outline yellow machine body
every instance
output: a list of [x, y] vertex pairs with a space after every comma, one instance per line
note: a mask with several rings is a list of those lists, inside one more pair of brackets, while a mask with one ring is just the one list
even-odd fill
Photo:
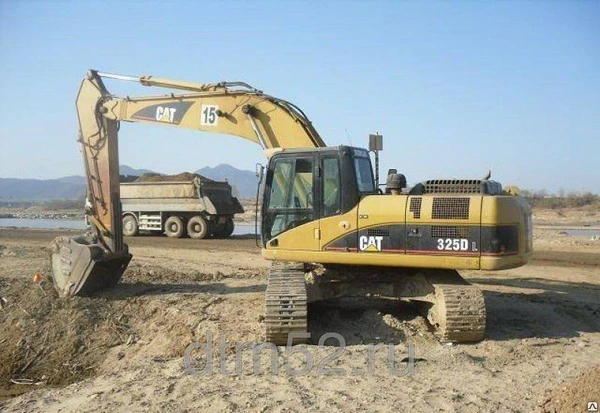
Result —
[[[483, 270], [499, 270], [517, 267], [525, 264], [531, 254], [531, 210], [522, 198], [512, 196], [450, 195], [369, 195], [362, 197], [358, 205], [347, 213], [310, 222], [284, 232], [266, 243], [261, 255], [267, 259], [300, 262], [314, 262], [353, 265]], [[433, 206], [435, 199], [450, 203], [461, 200], [460, 206], [468, 204], [467, 215], [458, 214], [445, 218], [432, 218]], [[410, 210], [411, 202], [420, 204], [418, 210]]]
[[263, 257], [274, 261], [315, 262], [326, 264], [421, 268], [495, 270], [517, 267], [526, 263], [531, 251], [531, 210], [523, 198], [504, 194], [499, 183], [487, 180], [434, 180], [416, 185], [409, 191], [397, 190], [386, 184], [386, 193], [381, 192], [374, 182], [369, 154], [364, 149], [342, 146], [334, 148], [320, 148], [309, 150], [293, 149], [280, 152], [270, 158], [263, 192], [262, 221]]
[[[500, 183], [488, 180], [428, 180], [407, 190], [404, 175], [389, 172], [384, 190], [380, 189], [374, 177], [369, 150], [345, 146], [327, 147], [305, 114], [290, 102], [268, 95], [241, 82], [200, 84], [149, 77], [132, 77], [102, 73], [91, 70], [82, 82], [77, 99], [81, 146], [87, 180], [86, 213], [92, 226], [85, 236], [59, 237], [53, 243], [52, 272], [56, 288], [63, 297], [92, 293], [117, 284], [132, 257], [123, 238], [119, 179], [118, 134], [120, 122], [142, 122], [238, 136], [261, 145], [269, 157], [262, 185], [261, 227], [262, 257], [273, 261], [265, 297], [265, 328], [267, 341], [285, 345], [289, 334], [307, 332], [308, 302], [373, 297], [416, 302], [442, 341], [478, 341], [484, 337], [486, 321], [484, 297], [480, 290], [460, 277], [456, 270], [498, 270], [516, 267], [526, 263], [532, 251], [531, 210], [523, 198], [503, 192]], [[173, 89], [167, 96], [119, 97], [109, 93], [102, 78], [132, 81], [148, 86]], [[312, 266], [323, 270], [314, 284], [306, 283], [305, 272]]]

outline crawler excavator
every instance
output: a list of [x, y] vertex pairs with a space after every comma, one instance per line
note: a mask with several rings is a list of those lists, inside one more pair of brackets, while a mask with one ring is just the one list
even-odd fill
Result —
[[[302, 111], [291, 103], [264, 93], [242, 82], [199, 84], [145, 76], [133, 77], [90, 71], [82, 82], [76, 103], [80, 127], [79, 136], [87, 179], [87, 215], [91, 224], [86, 235], [56, 238], [52, 246], [52, 273], [55, 286], [62, 297], [90, 294], [117, 284], [132, 257], [122, 237], [122, 214], [119, 193], [118, 133], [120, 122], [141, 122], [195, 129], [200, 131], [234, 135], [259, 144], [266, 152], [268, 161], [262, 181], [261, 240], [263, 258], [273, 261], [269, 274], [265, 302], [266, 340], [283, 345], [290, 338], [307, 336], [308, 302], [338, 303], [366, 299], [402, 300], [417, 304], [441, 341], [467, 342], [482, 340], [485, 334], [486, 312], [482, 291], [462, 278], [456, 270], [497, 270], [517, 267], [526, 263], [532, 251], [531, 210], [523, 198], [504, 193], [500, 184], [489, 179], [424, 181], [407, 190], [405, 178], [391, 169], [384, 192], [376, 184], [368, 150], [349, 146], [328, 147]], [[106, 89], [103, 78], [137, 82], [145, 86], [171, 89], [167, 95], [145, 97], [117, 97]]]

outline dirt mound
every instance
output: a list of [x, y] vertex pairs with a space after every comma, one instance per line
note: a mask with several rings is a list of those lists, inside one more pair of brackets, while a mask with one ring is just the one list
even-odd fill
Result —
[[600, 403], [600, 363], [590, 370], [582, 374], [572, 381], [553, 390], [543, 403], [542, 408], [544, 412], [582, 412], [588, 409], [587, 402], [594, 402]]
[[[222, 281], [225, 277], [221, 271], [183, 265], [175, 269], [172, 261], [159, 265], [139, 261], [131, 264], [118, 287], [90, 297], [75, 297], [71, 299], [59, 299], [49, 275], [49, 268], [36, 265], [35, 271], [45, 275], [40, 285], [34, 283], [31, 276], [18, 265], [13, 270], [20, 276], [7, 278], [7, 274], [0, 273], [0, 295], [3, 299], [0, 316], [0, 400], [44, 386], [63, 386], [97, 375], [110, 355], [120, 364], [123, 357], [133, 357], [143, 342], [145, 355], [168, 359], [181, 357], [187, 344], [201, 337], [206, 322], [210, 326], [219, 315], [228, 311], [218, 299], [219, 295], [228, 293], [229, 287]], [[0, 244], [0, 259], [29, 260], [42, 255], [39, 249], [23, 247], [18, 249]], [[236, 273], [240, 279], [264, 278], [264, 273], [255, 269], [238, 269]], [[260, 296], [261, 285], [247, 290]], [[203, 328], [195, 331], [200, 322]], [[213, 315], [213, 306], [219, 307]]]
[[[135, 285], [125, 284], [111, 292], [100, 297], [79, 297], [69, 300], [59, 299], [50, 281], [47, 277], [39, 286], [33, 283], [14, 280], [8, 285], [0, 285], [2, 296], [6, 301], [0, 317], [0, 329], [3, 333], [0, 342], [0, 399], [25, 392], [40, 385], [62, 386], [77, 382], [94, 375], [108, 353], [114, 347], [136, 343], [142, 334], [142, 325], [158, 310], [137, 299], [138, 295], [156, 292], [157, 287], [150, 285]], [[183, 330], [181, 320], [171, 320], [167, 321], [163, 327], [173, 339], [163, 346], [172, 350], [161, 349], [161, 354], [170, 357], [181, 356], [184, 344], [177, 346], [175, 342], [189, 343], [192, 337], [185, 331], [174, 331], [178, 328]]]
[[198, 174], [186, 172], [183, 172], [178, 174], [173, 175], [169, 175], [154, 173], [147, 173], [139, 177], [135, 182], [167, 182], [186, 181], [190, 181], [196, 178], [199, 178], [204, 181], [214, 181], [210, 179]]
[[[429, 329], [425, 321], [411, 305], [382, 307], [377, 309], [373, 308], [357, 308], [341, 306], [337, 308], [329, 307], [325, 305], [314, 304], [310, 306], [312, 315], [309, 321], [314, 344], [318, 343], [318, 338], [323, 334], [334, 331], [342, 335], [347, 345], [364, 345], [373, 341], [397, 344], [409, 341], [416, 342], [421, 346], [438, 346], [437, 340], [429, 333]], [[378, 307], [373, 303], [371, 307]]]
[[[39, 286], [31, 281], [13, 280], [9, 283], [3, 281], [0, 287], [1, 295], [4, 300], [0, 320], [0, 331], [3, 331], [1, 342], [2, 350], [0, 354], [0, 380], [2, 384], [1, 394], [19, 393], [28, 390], [31, 384], [65, 385], [88, 377], [107, 349], [121, 343], [129, 338], [129, 330], [119, 312], [113, 312], [112, 306], [98, 303], [99, 299], [84, 299], [60, 300], [52, 285], [51, 281], [46, 277]], [[22, 385], [13, 387], [9, 383]]]

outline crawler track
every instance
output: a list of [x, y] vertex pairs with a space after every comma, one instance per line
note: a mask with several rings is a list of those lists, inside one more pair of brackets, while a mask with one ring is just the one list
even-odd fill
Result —
[[435, 304], [428, 309], [427, 316], [428, 320], [435, 329], [435, 333], [442, 342], [474, 342], [482, 340], [485, 336], [486, 320], [486, 309], [483, 294], [479, 288], [470, 284], [461, 285], [453, 284], [442, 284], [434, 281], [432, 284], [435, 290]]
[[[288, 340], [288, 334], [292, 332], [307, 332], [307, 298], [303, 264], [273, 263], [269, 273], [265, 304], [265, 324], [266, 340], [277, 345], [286, 345]], [[294, 345], [303, 341], [295, 339]]]

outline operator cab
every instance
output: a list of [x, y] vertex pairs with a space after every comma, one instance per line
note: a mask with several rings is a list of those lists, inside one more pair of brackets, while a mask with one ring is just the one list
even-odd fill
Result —
[[362, 195], [370, 195], [378, 193], [375, 183], [369, 152], [365, 149], [345, 146], [336, 147], [284, 150], [273, 155], [269, 161], [265, 182], [262, 210], [262, 240], [264, 246], [270, 240], [286, 231], [312, 221], [348, 212], [357, 205]]

